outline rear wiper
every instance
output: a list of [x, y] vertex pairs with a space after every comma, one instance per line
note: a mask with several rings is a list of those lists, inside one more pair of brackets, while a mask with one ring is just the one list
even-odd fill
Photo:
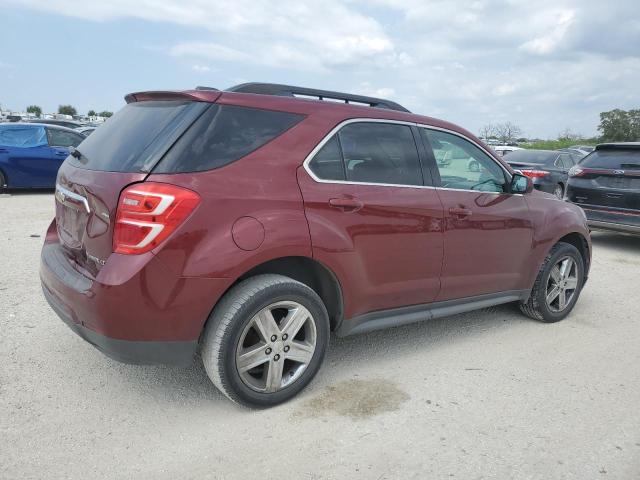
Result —
[[83, 154], [76, 148], [70, 145], [69, 150], [70, 155], [77, 159], [82, 163], [87, 163], [88, 159], [84, 154]]

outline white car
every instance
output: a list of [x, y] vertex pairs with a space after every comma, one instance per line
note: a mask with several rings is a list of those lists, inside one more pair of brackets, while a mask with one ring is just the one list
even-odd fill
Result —
[[497, 152], [500, 156], [504, 156], [510, 152], [513, 151], [518, 150], [522, 150], [522, 148], [514, 146], [504, 145], [496, 145], [491, 147], [493, 150]]

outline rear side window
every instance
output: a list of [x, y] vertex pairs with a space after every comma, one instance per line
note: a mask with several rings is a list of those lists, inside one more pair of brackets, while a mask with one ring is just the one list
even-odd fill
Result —
[[53, 128], [47, 128], [47, 135], [50, 146], [61, 147], [76, 147], [83, 141], [85, 137], [75, 133], [57, 129]]
[[170, 173], [204, 171], [221, 167], [241, 158], [256, 150], [277, 137], [302, 120], [305, 116], [289, 113], [226, 105], [211, 105], [207, 110], [174, 145], [155, 169], [155, 173]]
[[401, 185], [423, 185], [422, 173], [417, 149], [410, 126], [403, 125], [367, 122], [346, 125], [316, 154], [309, 164], [311, 170], [318, 178], [326, 180], [346, 180], [350, 182]]
[[582, 161], [578, 164], [582, 167], [601, 169], [616, 169], [620, 170], [631, 169], [640, 169], [640, 149], [626, 150], [597, 150], [582, 159]]
[[94, 170], [121, 172], [148, 172], [176, 140], [210, 104], [202, 102], [176, 101], [147, 101], [128, 104], [86, 138], [79, 148], [81, 158], [70, 157], [67, 161], [79, 167]]
[[311, 161], [309, 165], [311, 169], [317, 177], [326, 180], [337, 180], [341, 181], [345, 180], [345, 175], [343, 159], [337, 135], [334, 135], [318, 152]]
[[0, 126], [0, 146], [26, 148], [47, 145], [47, 139], [44, 127], [38, 126], [15, 126]]

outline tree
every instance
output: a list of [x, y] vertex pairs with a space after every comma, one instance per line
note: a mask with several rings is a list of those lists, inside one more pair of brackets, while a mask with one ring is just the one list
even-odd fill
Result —
[[480, 128], [479, 133], [480, 138], [484, 139], [485, 141], [489, 139], [491, 137], [495, 135], [496, 130], [495, 126], [491, 124], [488, 124]]
[[570, 141], [574, 142], [582, 138], [581, 134], [574, 133], [569, 127], [567, 127], [562, 132], [558, 134], [558, 140], [563, 141]]
[[499, 124], [495, 125], [495, 135], [502, 144], [513, 143], [517, 137], [523, 133], [520, 127], [510, 122], [506, 122]]
[[107, 111], [103, 111], [98, 114], [98, 115], [103, 117], [108, 118], [112, 116], [113, 114], [113, 112]]
[[35, 114], [36, 117], [40, 118], [42, 111], [41, 107], [37, 105], [31, 105], [27, 107], [26, 112]]
[[600, 113], [600, 122], [598, 129], [602, 134], [602, 140], [607, 141], [633, 141], [640, 140], [640, 109], [636, 109], [627, 111], [619, 109], [615, 109], [610, 111]]
[[97, 113], [93, 110], [89, 110], [87, 114], [87, 116], [92, 117], [97, 116]]
[[59, 105], [58, 112], [59, 114], [70, 115], [72, 116], [77, 114], [77, 110], [73, 106], [69, 105]]

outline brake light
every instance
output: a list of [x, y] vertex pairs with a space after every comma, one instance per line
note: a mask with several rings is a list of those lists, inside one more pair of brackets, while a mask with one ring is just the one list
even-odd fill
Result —
[[572, 166], [574, 167], [571, 167], [568, 173], [569, 177], [577, 177], [582, 176], [585, 172], [585, 170], [577, 166]]
[[113, 240], [113, 249], [115, 253], [128, 254], [140, 254], [152, 250], [170, 235], [193, 211], [200, 202], [199, 194], [187, 189], [168, 184], [148, 182], [129, 186], [121, 193], [118, 205]]
[[521, 170], [522, 174], [530, 178], [539, 178], [549, 176], [550, 172], [542, 170]]

